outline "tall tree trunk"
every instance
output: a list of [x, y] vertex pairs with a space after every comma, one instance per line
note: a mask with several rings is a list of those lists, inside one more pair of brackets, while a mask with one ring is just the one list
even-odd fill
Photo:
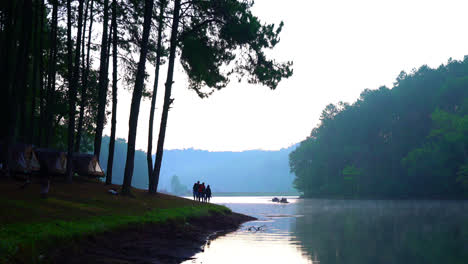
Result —
[[[80, 51], [81, 59], [81, 66], [80, 64], [81, 72], [81, 79], [79, 80], [81, 89], [80, 90], [80, 98], [83, 98], [84, 94], [82, 93], [83, 89], [83, 80], [85, 68], [85, 54], [86, 56], [85, 50], [86, 44], [85, 46], [86, 34], [86, 27], [88, 15], [88, 11], [89, 5], [90, 0], [86, 0], [84, 13], [83, 24], [83, 31], [81, 41], [81, 53]], [[80, 151], [81, 137], [82, 132], [80, 131], [82, 128], [82, 123], [80, 127], [80, 120], [78, 117], [78, 121], [77, 134], [75, 138], [75, 144], [74, 149], [75, 153]], [[80, 107], [80, 109], [79, 113], [81, 114], [82, 110], [81, 107], [81, 103], [77, 103]], [[84, 110], [83, 108], [83, 112], [84, 114]], [[80, 102], [82, 101], [81, 99]]]
[[[1, 39], [0, 48], [0, 78], [2, 81], [3, 89], [0, 89], [0, 116], [2, 120], [6, 120], [6, 125], [0, 127], [0, 139], [7, 141], [11, 118], [11, 110], [13, 89], [12, 86], [12, 80], [11, 76], [14, 71], [11, 63], [14, 56], [16, 45], [14, 45], [15, 41], [14, 34], [14, 19], [16, 18], [14, 10], [16, 2], [8, 0], [4, 6], [2, 17], [2, 30], [0, 35]], [[0, 151], [6, 151], [5, 149]], [[3, 154], [7, 156], [7, 153]]]
[[[83, 74], [85, 66], [85, 51], [86, 29], [88, 17], [88, 12], [90, 0], [86, 0], [85, 8], [84, 12], [83, 23], [83, 31], [81, 41], [81, 54], [80, 52], [81, 58], [81, 66], [82, 74]], [[80, 82], [82, 80], [81, 78]]]
[[94, 144], [94, 153], [99, 161], [100, 155], [101, 146], [102, 138], [102, 134], [104, 123], [106, 102], [108, 83], [107, 49], [108, 43], [107, 45], [108, 38], [107, 34], [108, 26], [108, 10], [109, 0], [104, 0], [104, 10], [103, 29], [101, 47], [100, 65], [99, 80], [98, 110], [96, 124], [96, 130]]
[[44, 12], [45, 14], [44, 0], [41, 0], [41, 13], [40, 20], [41, 26], [39, 44], [39, 52], [40, 50], [39, 59], [39, 110], [40, 108], [38, 122], [36, 128], [37, 130], [35, 142], [36, 145], [41, 146], [41, 138], [43, 129], [42, 127], [42, 123], [45, 111], [44, 110], [44, 80], [43, 57], [43, 42], [44, 36], [43, 38], [44, 28]]
[[[91, 37], [93, 21], [94, 17], [93, 16], [93, 8], [94, 0], [91, 0], [90, 15], [90, 21], [88, 33], [88, 39], [86, 55], [86, 67], [83, 59], [83, 68], [81, 86], [81, 94], [80, 109], [76, 140], [75, 149], [76, 152], [79, 152], [81, 141], [82, 133], [84, 118], [84, 112], [86, 107], [87, 97], [87, 91], [88, 79], [90, 64], [90, 53]], [[84, 44], [84, 37], [83, 42]]]
[[[26, 105], [27, 99], [27, 86], [28, 72], [24, 71], [21, 76], [24, 80], [21, 81], [22, 85], [20, 90], [18, 90], [19, 94], [19, 98], [18, 102], [19, 106], [19, 112], [18, 110], [19, 115], [18, 132], [18, 141], [20, 142], [24, 142], [25, 140], [26, 126], [26, 113], [27, 103]], [[27, 70], [27, 67], [23, 69]]]
[[7, 89], [1, 89], [4, 94], [1, 99], [3, 99], [2, 106], [7, 105], [2, 112], [4, 119], [6, 119], [6, 126], [2, 126], [2, 138], [4, 137], [6, 144], [4, 156], [6, 156], [4, 167], [7, 169], [7, 175], [10, 175], [10, 166], [12, 157], [11, 152], [11, 145], [16, 139], [15, 131], [17, 114], [15, 100], [16, 102], [16, 90], [14, 86], [15, 60], [17, 39], [15, 18], [17, 18], [18, 2], [8, 1], [6, 5], [5, 13], [5, 29], [4, 46], [2, 50], [2, 67], [0, 72], [3, 76]]
[[17, 60], [15, 72], [15, 77], [13, 81], [13, 87], [11, 96], [9, 102], [9, 110], [11, 111], [9, 115], [10, 119], [8, 123], [7, 150], [7, 155], [6, 164], [7, 170], [11, 169], [10, 165], [11, 157], [11, 144], [15, 143], [17, 138], [17, 113], [20, 111], [25, 111], [25, 109], [19, 109], [19, 100], [25, 98], [19, 98], [19, 95], [23, 95], [26, 88], [26, 79], [24, 75], [27, 74], [27, 71], [29, 59], [28, 49], [30, 45], [30, 41], [32, 25], [32, 0], [25, 0], [23, 3], [21, 16], [23, 20], [21, 26], [20, 37], [16, 56]]
[[[108, 71], [110, 63], [109, 64], [111, 53], [110, 54], [111, 49], [113, 36], [113, 29], [112, 24], [109, 29], [109, 33], [107, 51], [107, 56], [106, 60], [107, 74], [108, 72]], [[106, 87], [108, 87], [109, 82], [109, 78], [106, 79], [107, 82]]]
[[26, 109], [27, 93], [28, 81], [27, 83], [28, 76], [29, 60], [30, 56], [29, 52], [30, 44], [32, 33], [32, 20], [33, 16], [32, 9], [32, 0], [25, 0], [23, 7], [23, 20], [20, 45], [16, 76], [15, 82], [17, 84], [15, 89], [19, 92], [19, 97], [16, 103], [19, 104], [20, 121], [19, 126], [19, 130], [20, 140], [24, 142], [26, 138], [25, 139], [26, 129]]
[[[66, 173], [68, 182], [72, 182], [73, 170], [73, 156], [75, 121], [76, 101], [78, 80], [79, 78], [80, 61], [81, 41], [82, 28], [83, 10], [83, 4], [84, 0], [79, 0], [78, 17], [78, 26], [76, 42], [75, 55], [73, 66], [73, 73], [69, 75], [71, 78], [71, 82], [69, 86], [69, 113], [68, 136], [68, 156], [67, 169]], [[68, 28], [68, 43], [69, 53], [71, 52], [71, 22], [69, 16], [68, 25], [70, 28]], [[70, 16], [70, 0], [67, 0], [67, 12]], [[69, 70], [70, 68], [70, 61], [69, 63]], [[69, 54], [69, 58], [71, 57]]]
[[153, 0], [145, 0], [144, 20], [142, 40], [141, 42], [140, 55], [133, 94], [130, 112], [128, 142], [126, 162], [122, 190], [122, 194], [129, 194], [130, 192], [134, 166], [135, 144], [139, 111], [140, 104], [144, 82], [145, 68], [146, 59], [148, 48], [148, 42], [151, 24], [153, 4]]
[[165, 85], [165, 92], [164, 101], [160, 126], [160, 130], [157, 147], [155, 166], [153, 174], [155, 185], [154, 187], [156, 192], [158, 186], [161, 166], [162, 162], [163, 155], [163, 151], [167, 122], [169, 109], [173, 99], [171, 99], [171, 90], [173, 82], [173, 75], [177, 44], [177, 37], [179, 21], [180, 5], [180, 0], [175, 0], [170, 43], [170, 49], [168, 69], [167, 79]]
[[72, 28], [71, 15], [71, 0], [67, 0], [67, 58], [68, 74], [67, 79], [68, 77], [69, 95], [69, 114], [68, 137], [68, 149], [66, 173], [67, 181], [71, 183], [72, 171], [72, 163], [73, 157], [69, 150], [70, 146], [70, 142], [73, 142], [73, 131], [70, 132], [71, 125], [70, 124], [74, 118], [72, 114], [72, 104], [71, 106], [72, 101], [71, 97], [72, 97], [73, 69], [73, 65], [72, 42], [72, 37], [71, 32]]
[[16, 89], [18, 89], [19, 95], [18, 101], [19, 105], [19, 112], [20, 116], [19, 121], [19, 139], [22, 143], [26, 141], [27, 129], [27, 114], [28, 88], [28, 84], [30, 80], [29, 66], [30, 56], [31, 38], [33, 35], [32, 25], [33, 19], [33, 5], [32, 0], [25, 0], [23, 3], [23, 14], [22, 37], [21, 41], [24, 41], [24, 45], [22, 51], [21, 58], [19, 59], [21, 70], [20, 68], [20, 72], [17, 72], [16, 78], [21, 78], [21, 80], [17, 80], [19, 85]]
[[49, 55], [49, 69], [47, 85], [45, 109], [45, 118], [44, 116], [45, 126], [44, 145], [49, 148], [50, 145], [50, 135], [53, 128], [53, 112], [55, 104], [55, 91], [56, 69], [57, 45], [57, 38], [58, 16], [58, 0], [53, 0], [53, 5], [50, 40], [51, 44]]
[[32, 95], [29, 125], [30, 123], [30, 129], [28, 129], [28, 133], [26, 142], [32, 144], [34, 135], [36, 119], [35, 116], [36, 102], [36, 98], [37, 90], [42, 88], [40, 86], [40, 81], [41, 77], [39, 69], [39, 62], [42, 58], [41, 54], [42, 54], [41, 36], [42, 34], [42, 12], [43, 14], [42, 5], [42, 1], [36, 0], [35, 11], [35, 19], [36, 17], [34, 38], [33, 65], [32, 91]]
[[106, 181], [106, 184], [112, 184], [113, 160], [114, 156], [115, 142], [116, 127], [117, 101], [117, 4], [116, 0], [113, 0], [112, 5], [112, 17], [111, 26], [113, 30], [113, 36], [112, 40], [113, 52], [112, 56], [113, 60], [112, 88], [112, 110], [111, 129], [111, 133], [109, 146]]
[[[44, 106], [44, 99], [45, 85], [44, 81], [46, 76], [44, 73], [44, 35], [45, 21], [47, 21], [45, 13], [46, 13], [45, 5], [44, 0], [41, 0], [41, 30], [39, 46], [40, 53], [39, 66], [39, 93], [40, 97], [39, 104], [40, 109], [38, 122], [43, 116], [45, 111]], [[42, 124], [44, 123], [37, 123], [37, 137], [36, 144], [40, 146], [41, 144], [41, 131], [43, 131]]]
[[166, 1], [162, 0], [160, 3], [160, 13], [158, 19], [157, 51], [155, 72], [155, 77], [152, 97], [150, 113], [148, 139], [147, 160], [149, 183], [148, 191], [151, 193], [156, 193], [154, 177], [152, 177], [153, 167], [152, 151], [153, 135], [153, 131], [154, 115], [156, 99], [157, 92], [159, 79], [159, 73], [160, 69], [162, 37], [162, 33], [164, 26], [163, 22], [164, 16], [164, 12], [166, 5]]
[[17, 36], [15, 28], [15, 19], [17, 16], [17, 11], [16, 2], [11, 1], [6, 5], [5, 45], [3, 55], [4, 62], [0, 74], [3, 74], [6, 82], [7, 87], [6, 91], [2, 89], [5, 93], [2, 97], [3, 102], [6, 106], [4, 113], [4, 117], [7, 121], [6, 126], [2, 126], [2, 135], [5, 139], [6, 145], [4, 154], [6, 157], [4, 165], [8, 176], [10, 175], [12, 156], [10, 151], [13, 143], [16, 139], [15, 129], [16, 125], [17, 111], [15, 102], [17, 97], [16, 94], [16, 90], [14, 86], [15, 62]]

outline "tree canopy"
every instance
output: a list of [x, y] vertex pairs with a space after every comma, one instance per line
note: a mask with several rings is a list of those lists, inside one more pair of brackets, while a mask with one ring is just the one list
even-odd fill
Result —
[[468, 75], [468, 57], [461, 61], [451, 60], [435, 69], [424, 66], [409, 73], [401, 72], [391, 89], [384, 87], [374, 90], [367, 89], [362, 92], [359, 99], [353, 104], [341, 103], [328, 105], [322, 112], [320, 123], [290, 156], [290, 169], [296, 175], [295, 186], [307, 196], [399, 197], [459, 197], [468, 195]]
[[[67, 148], [67, 156], [72, 160], [75, 152], [93, 152], [99, 159], [101, 150], [103, 130], [108, 120], [109, 83], [112, 83], [112, 113], [109, 167], [112, 168], [116, 125], [119, 119], [116, 114], [118, 85], [134, 91], [130, 108], [128, 146], [124, 181], [122, 192], [129, 193], [134, 169], [135, 143], [141, 98], [152, 97], [150, 125], [152, 131], [160, 64], [164, 63], [167, 57], [168, 64], [163, 107], [155, 166], [152, 170], [152, 136], [148, 140], [148, 170], [151, 194], [156, 192], [162, 157], [168, 113], [172, 102], [171, 87], [174, 80], [174, 66], [178, 57], [189, 78], [189, 87], [204, 97], [219, 89], [226, 87], [232, 75], [250, 82], [262, 84], [274, 89], [282, 79], [292, 76], [292, 62], [277, 62], [266, 55], [266, 50], [273, 49], [279, 41], [282, 23], [278, 26], [263, 23], [251, 13], [252, 1], [240, 0], [185, 0], [162, 1], [148, 0], [143, 1], [129, 0], [20, 0], [0, 2], [0, 76], [3, 88], [0, 92], [0, 116], [7, 125], [0, 127], [0, 141], [8, 143], [4, 149], [6, 170], [9, 175], [10, 150], [13, 144], [20, 142], [63, 151]], [[155, 63], [155, 79], [152, 93], [147, 87], [148, 74], [145, 67], [150, 63]], [[68, 181], [73, 182], [72, 161], [67, 166]], [[112, 182], [110, 170], [106, 183]], [[109, 77], [112, 63], [112, 82]], [[124, 73], [119, 82], [118, 73]]]

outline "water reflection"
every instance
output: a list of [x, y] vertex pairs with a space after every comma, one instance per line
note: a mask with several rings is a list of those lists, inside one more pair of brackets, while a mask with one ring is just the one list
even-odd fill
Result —
[[[217, 197], [212, 202], [226, 205], [234, 211], [254, 216], [260, 220], [244, 224], [239, 230], [217, 239], [206, 246], [205, 251], [195, 256], [196, 259], [185, 263], [329, 263], [361, 263], [365, 264], [384, 263], [468, 263], [468, 202], [446, 201], [350, 201], [307, 199], [287, 199], [292, 203], [286, 204], [271, 203], [271, 197]], [[248, 231], [251, 226], [264, 226], [261, 231], [256, 232]]]
[[[183, 263], [237, 263], [313, 263], [307, 254], [303, 253], [301, 245], [296, 242], [292, 237], [290, 229], [292, 223], [299, 216], [295, 214], [296, 209], [295, 205], [296, 201], [293, 197], [289, 197], [290, 204], [278, 204], [270, 202], [272, 197], [216, 197], [212, 202], [226, 205], [234, 211], [250, 215], [260, 220], [246, 223], [237, 231], [226, 235], [215, 240], [205, 247], [205, 251], [196, 255], [194, 260], [187, 261]], [[260, 231], [249, 231], [249, 227], [262, 227]]]
[[344, 201], [306, 200], [297, 204], [297, 211], [305, 216], [292, 223], [291, 230], [309, 256], [316, 258], [322, 263], [468, 263], [468, 203], [452, 201]]

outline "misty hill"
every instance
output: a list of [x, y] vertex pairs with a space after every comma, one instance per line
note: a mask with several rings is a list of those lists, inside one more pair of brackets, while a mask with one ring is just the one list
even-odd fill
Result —
[[214, 192], [290, 192], [294, 191], [292, 184], [295, 176], [289, 172], [288, 154], [292, 151], [294, 147], [286, 149], [282, 149], [278, 151], [269, 151], [255, 150], [239, 152], [213, 152], [189, 149], [185, 150], [169, 150], [164, 152], [161, 176], [161, 184], [165, 185], [169, 184], [170, 177], [175, 174], [180, 178], [182, 183], [190, 186], [197, 180], [210, 184]]
[[[177, 175], [181, 183], [190, 189], [194, 182], [198, 180], [210, 184], [214, 192], [276, 192], [283, 193], [295, 191], [292, 185], [295, 176], [289, 172], [288, 156], [297, 146], [292, 147], [275, 151], [252, 150], [239, 152], [214, 152], [190, 149], [180, 150], [165, 150], [163, 158], [160, 180], [159, 189], [170, 190], [172, 176]], [[142, 151], [136, 151], [135, 158], [135, 167], [132, 185], [138, 188], [146, 189], [148, 185], [146, 153]], [[116, 142], [113, 183], [122, 185], [127, 146], [124, 139], [118, 139]], [[100, 160], [102, 168], [106, 171], [108, 152], [109, 138], [104, 136]]]

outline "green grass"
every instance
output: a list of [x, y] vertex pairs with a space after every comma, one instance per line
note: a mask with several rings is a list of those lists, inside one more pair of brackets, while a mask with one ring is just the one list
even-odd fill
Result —
[[215, 213], [225, 214], [231, 211], [226, 207], [210, 204], [204, 204], [181, 198], [162, 194], [150, 195], [142, 190], [133, 190], [134, 197], [113, 196], [106, 193], [107, 189], [112, 188], [99, 183], [83, 182], [70, 185], [57, 183], [53, 186], [54, 190], [47, 199], [39, 199], [36, 185], [24, 191], [17, 191], [15, 182], [9, 182], [0, 186], [0, 263], [16, 261], [31, 263], [39, 262], [40, 256], [55, 246], [74, 242], [86, 236], [127, 227], [134, 227], [139, 225], [163, 223], [169, 220], [174, 220], [183, 222], [190, 218], [204, 216]]
[[59, 220], [42, 223], [24, 223], [5, 225], [0, 228], [0, 254], [2, 258], [0, 262], [6, 262], [14, 256], [20, 253], [35, 259], [42, 252], [48, 248], [60, 242], [69, 241], [91, 234], [96, 234], [122, 227], [140, 225], [151, 223], [162, 223], [171, 220], [177, 220], [186, 221], [187, 218], [204, 216], [215, 212], [222, 213], [228, 212], [228, 210], [222, 207], [210, 205], [196, 207], [186, 207], [167, 209], [159, 209], [148, 212], [142, 215], [110, 215], [93, 217], [79, 221], [67, 221]]

